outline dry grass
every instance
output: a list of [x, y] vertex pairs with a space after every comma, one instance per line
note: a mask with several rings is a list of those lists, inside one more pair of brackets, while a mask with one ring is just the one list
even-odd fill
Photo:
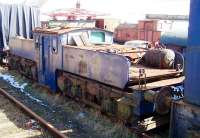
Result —
[[82, 124], [84, 126], [85, 126], [93, 131], [98, 134], [105, 138], [132, 138], [137, 137], [132, 133], [131, 133], [129, 129], [125, 127], [122, 123], [118, 122], [113, 122], [107, 117], [103, 115], [98, 111], [92, 108], [87, 108], [82, 105], [84, 104], [78, 103], [66, 97], [61, 96], [58, 94], [53, 95], [46, 93], [42, 93], [41, 95], [46, 98], [53, 104], [58, 106], [62, 108], [72, 120], [75, 120]]
[[[55, 105], [61, 107], [67, 114], [70, 118], [71, 120], [75, 120], [79, 122], [81, 125], [86, 126], [86, 128], [90, 129], [94, 132], [102, 137], [107, 138], [132, 138], [136, 137], [135, 135], [128, 130], [129, 129], [125, 127], [119, 122], [117, 123], [112, 121], [103, 115], [98, 111], [94, 109], [90, 108], [86, 108], [83, 106], [74, 101], [67, 98], [59, 95], [60, 94], [49, 94], [48, 90], [43, 88], [39, 86], [35, 83], [28, 83], [28, 86], [25, 88], [29, 90], [35, 90], [33, 91], [38, 93], [36, 94], [38, 95], [44, 99], [48, 99], [46, 100], [53, 105]], [[16, 76], [15, 78], [21, 82], [27, 82], [27, 80], [23, 77], [15, 72], [10, 73]], [[91, 135], [87, 137], [94, 137]]]
[[[82, 107], [78, 104], [73, 101], [68, 101], [70, 102], [66, 102], [63, 106], [63, 109], [68, 112], [69, 112], [75, 116], [76, 116], [76, 119], [88, 127], [93, 129], [95, 131], [100, 134], [104, 137], [111, 138], [132, 138], [137, 137], [132, 133], [124, 126], [119, 121], [118, 123], [116, 122], [114, 123], [109, 119], [103, 115], [98, 111], [94, 109], [88, 108], [86, 109]], [[79, 116], [82, 114], [84, 114], [84, 116]]]
[[8, 100], [4, 98], [1, 94], [0, 97], [0, 134], [2, 138], [15, 137], [25, 138], [25, 137], [44, 138], [51, 137], [50, 135], [41, 128], [42, 129], [31, 129], [26, 127], [27, 122], [29, 122], [31, 118], [30, 117], [26, 115]]

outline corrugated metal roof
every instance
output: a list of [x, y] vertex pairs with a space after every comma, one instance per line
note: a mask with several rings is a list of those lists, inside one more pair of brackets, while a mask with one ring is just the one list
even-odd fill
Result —
[[127, 29], [132, 28], [136, 28], [137, 26], [137, 24], [130, 24], [124, 23], [126, 24], [119, 24], [117, 27], [117, 29], [122, 29], [129, 28]]
[[175, 15], [161, 14], [146, 14], [146, 18], [149, 19], [153, 19], [168, 20], [189, 20], [189, 16], [187, 15]]
[[185, 22], [177, 21], [179, 22], [174, 22], [170, 31], [162, 32], [160, 40], [161, 43], [165, 44], [169, 44], [181, 46], [187, 46], [188, 30], [188, 21], [183, 21]]
[[79, 28], [65, 28], [58, 27], [54, 28], [37, 28], [34, 30], [32, 31], [35, 33], [39, 33], [54, 34], [63, 34], [74, 30], [81, 29]]
[[55, 28], [49, 28], [51, 29], [45, 28], [37, 28], [34, 30], [32, 31], [35, 33], [40, 33], [53, 34], [58, 35], [59, 34], [63, 34], [74, 31], [79, 30], [97, 30], [106, 32], [113, 33], [113, 32], [102, 29], [96, 28], [64, 28], [59, 27]]

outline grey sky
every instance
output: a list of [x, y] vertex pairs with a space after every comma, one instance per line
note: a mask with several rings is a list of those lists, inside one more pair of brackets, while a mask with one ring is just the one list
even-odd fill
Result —
[[[181, 14], [186, 15], [184, 14], [189, 14], [189, 0], [80, 0], [82, 8], [89, 9], [87, 10], [97, 11], [101, 12], [108, 13], [114, 17], [124, 19], [122, 20], [129, 21], [135, 21], [141, 18], [144, 14], [148, 13], [167, 14]], [[41, 7], [41, 12], [45, 12], [53, 10], [60, 8], [70, 8], [75, 7], [76, 0], [47, 0], [47, 2], [42, 6]], [[0, 2], [7, 3], [18, 3], [26, 1], [24, 0], [0, 0]], [[29, 1], [25, 3], [36, 5], [42, 1], [46, 1], [44, 0], [26, 0]]]
[[[137, 21], [138, 19], [142, 18], [143, 15], [147, 13], [172, 14], [180, 14], [185, 15], [189, 13], [189, 0], [81, 0], [82, 9], [83, 8], [85, 8], [89, 10], [103, 12], [111, 14], [113, 17], [120, 18], [126, 21], [131, 22]], [[54, 7], [65, 8], [71, 8], [75, 6], [76, 0], [50, 0], [42, 7], [42, 11], [46, 11], [56, 8]]]

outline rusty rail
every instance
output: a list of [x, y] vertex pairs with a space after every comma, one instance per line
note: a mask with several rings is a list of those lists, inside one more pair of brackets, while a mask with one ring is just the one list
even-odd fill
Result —
[[6, 92], [6, 91], [1, 88], [0, 89], [0, 94], [1, 94], [15, 104], [19, 107], [29, 115], [35, 119], [35, 120], [39, 121], [40, 124], [46, 128], [47, 128], [50, 133], [56, 137], [61, 138], [66, 138], [68, 137], [63, 134], [57, 129], [49, 123], [35, 113], [26, 106], [17, 100], [12, 96]]

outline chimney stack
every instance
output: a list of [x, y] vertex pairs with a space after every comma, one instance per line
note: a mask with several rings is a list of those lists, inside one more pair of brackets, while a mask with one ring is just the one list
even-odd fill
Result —
[[80, 9], [81, 4], [80, 6], [80, 0], [77, 0], [76, 7], [78, 9]]

